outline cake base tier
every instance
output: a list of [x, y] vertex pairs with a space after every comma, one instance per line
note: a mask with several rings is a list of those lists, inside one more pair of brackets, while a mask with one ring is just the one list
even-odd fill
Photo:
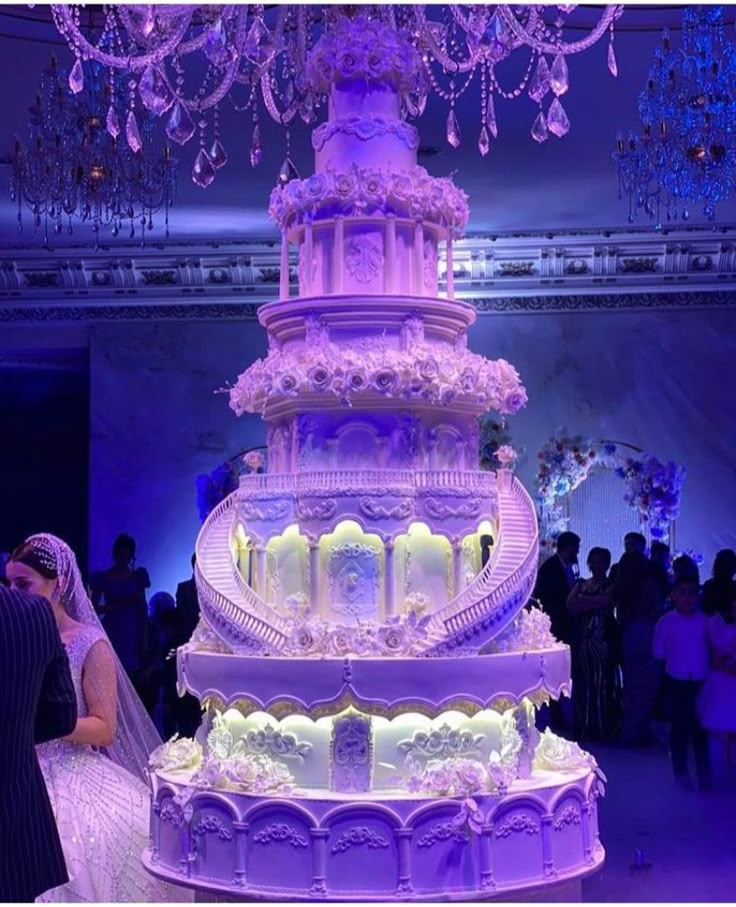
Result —
[[598, 836], [597, 801], [600, 792], [596, 772], [585, 768], [572, 772], [535, 772], [532, 778], [514, 783], [507, 795], [475, 795], [482, 818], [479, 832], [458, 825], [461, 800], [398, 793], [381, 796], [340, 794], [323, 791], [266, 797], [221, 790], [191, 789], [174, 775], [152, 775], [154, 801], [150, 842], [143, 863], [156, 877], [237, 900], [258, 899], [272, 900], [381, 901], [508, 899], [511, 894], [529, 895], [580, 879], [601, 867], [605, 855]]
[[306, 658], [250, 657], [199, 651], [183, 648], [177, 653], [180, 691], [187, 690], [202, 700], [212, 700], [221, 707], [235, 707], [246, 713], [257, 710], [267, 712], [277, 718], [292, 714], [302, 714], [314, 718], [335, 714], [352, 705], [365, 713], [389, 717], [408, 712], [434, 717], [450, 709], [471, 715], [485, 708], [503, 710], [519, 704], [526, 696], [534, 702], [570, 694], [570, 653], [566, 645], [538, 651], [430, 658]]

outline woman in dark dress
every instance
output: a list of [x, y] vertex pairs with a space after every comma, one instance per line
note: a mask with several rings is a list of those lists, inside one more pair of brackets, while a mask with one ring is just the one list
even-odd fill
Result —
[[567, 605], [573, 617], [573, 629], [571, 650], [572, 658], [573, 701], [576, 737], [583, 740], [607, 740], [615, 736], [620, 725], [621, 697], [618, 633], [610, 591], [610, 581], [607, 574], [611, 563], [611, 553], [607, 548], [593, 547], [588, 554], [587, 565], [591, 575], [589, 579], [577, 581], [570, 593]]
[[[146, 590], [151, 584], [147, 571], [141, 567], [135, 567], [136, 542], [128, 534], [121, 534], [115, 541], [113, 547], [113, 565], [106, 570], [92, 574], [90, 578], [91, 597], [93, 605], [100, 615], [106, 632], [126, 672], [138, 689], [138, 676], [146, 662], [148, 651], [148, 623]], [[146, 701], [146, 689], [138, 691]]]
[[628, 552], [623, 555], [611, 592], [621, 630], [622, 645], [623, 699], [622, 742], [632, 745], [645, 745], [652, 742], [651, 723], [661, 682], [660, 669], [653, 655], [654, 626], [664, 610], [663, 591], [652, 573], [650, 564], [645, 555], [638, 552]]
[[710, 616], [718, 613], [730, 616], [730, 598], [732, 593], [734, 576], [736, 572], [736, 553], [731, 549], [722, 549], [716, 554], [712, 569], [712, 578], [706, 581], [703, 587], [702, 598], [702, 609], [705, 614]]

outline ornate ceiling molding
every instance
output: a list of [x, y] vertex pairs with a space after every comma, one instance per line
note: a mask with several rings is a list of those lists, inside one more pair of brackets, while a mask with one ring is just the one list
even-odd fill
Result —
[[[628, 230], [541, 232], [509, 235], [469, 235], [455, 247], [455, 294], [475, 305], [480, 313], [600, 310], [639, 308], [733, 307], [736, 303], [736, 224], [716, 229], [693, 227], [657, 233], [635, 228]], [[0, 321], [79, 321], [187, 318], [253, 318], [259, 304], [276, 299], [279, 282], [279, 248], [273, 240], [224, 242], [177, 241], [143, 247], [124, 242], [95, 251], [84, 245], [45, 249], [34, 246], [6, 247], [0, 254]], [[292, 268], [292, 284], [296, 284], [295, 261]]]

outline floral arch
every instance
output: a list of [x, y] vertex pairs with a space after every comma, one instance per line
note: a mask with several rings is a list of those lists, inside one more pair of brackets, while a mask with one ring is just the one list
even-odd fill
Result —
[[571, 493], [587, 479], [592, 469], [600, 467], [612, 470], [622, 480], [623, 501], [638, 514], [642, 531], [648, 531], [652, 539], [673, 542], [674, 522], [678, 518], [685, 469], [671, 461], [665, 462], [629, 444], [605, 440], [593, 441], [580, 435], [571, 436], [565, 428], [560, 428], [546, 443], [539, 452], [536, 478], [537, 500], [540, 528], [540, 545], [543, 555], [547, 555], [559, 534], [567, 529], [569, 524], [569, 498]]

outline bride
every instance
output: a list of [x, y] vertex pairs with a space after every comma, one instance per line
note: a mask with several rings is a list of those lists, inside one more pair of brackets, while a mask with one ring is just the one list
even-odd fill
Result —
[[10, 586], [46, 597], [51, 603], [68, 656], [77, 694], [78, 721], [70, 737], [38, 746], [37, 751], [62, 842], [70, 881], [37, 899], [44, 902], [151, 902], [191, 900], [189, 893], [156, 880], [144, 870], [140, 858], [149, 836], [149, 793], [143, 779], [149, 753], [160, 743], [156, 730], [115, 655], [87, 596], [73, 552], [64, 542], [50, 534], [33, 535], [13, 552], [6, 568]]

